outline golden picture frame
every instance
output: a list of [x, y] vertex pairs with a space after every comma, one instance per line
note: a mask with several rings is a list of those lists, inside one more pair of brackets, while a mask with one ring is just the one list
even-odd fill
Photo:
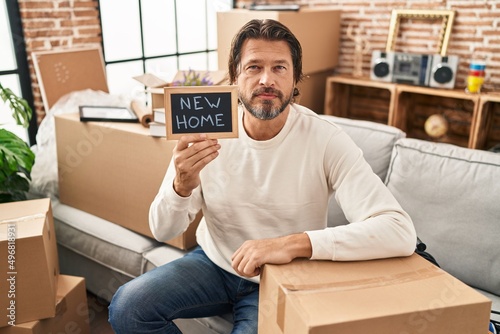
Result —
[[439, 20], [441, 20], [441, 29], [438, 42], [438, 48], [437, 53], [442, 56], [446, 56], [449, 41], [455, 16], [455, 11], [451, 10], [430, 10], [408, 9], [393, 9], [391, 16], [389, 32], [386, 48], [386, 52], [394, 51], [395, 44], [399, 31], [399, 27], [401, 19]]

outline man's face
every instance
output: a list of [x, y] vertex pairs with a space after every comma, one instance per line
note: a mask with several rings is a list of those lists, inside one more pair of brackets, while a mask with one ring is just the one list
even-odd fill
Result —
[[269, 41], [258, 39], [250, 39], [245, 41], [242, 48], [239, 72], [237, 79], [237, 84], [239, 88], [239, 98], [246, 109], [254, 116], [259, 119], [272, 119], [276, 117], [288, 107], [293, 97], [294, 86], [293, 65], [290, 49], [287, 43], [283, 41]]

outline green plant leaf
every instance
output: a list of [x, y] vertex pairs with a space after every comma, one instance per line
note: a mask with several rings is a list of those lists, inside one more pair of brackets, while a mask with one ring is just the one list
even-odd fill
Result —
[[14, 94], [10, 88], [4, 88], [0, 83], [0, 96], [4, 102], [8, 103], [12, 112], [12, 116], [16, 121], [17, 124], [22, 126], [26, 128], [29, 126], [29, 122], [32, 116], [32, 111], [28, 103], [25, 99], [21, 98]]
[[0, 191], [4, 191], [6, 188], [6, 183], [12, 174], [22, 174], [27, 180], [31, 180], [31, 171], [36, 157], [27, 144], [20, 138], [11, 132], [4, 129], [0, 129]]

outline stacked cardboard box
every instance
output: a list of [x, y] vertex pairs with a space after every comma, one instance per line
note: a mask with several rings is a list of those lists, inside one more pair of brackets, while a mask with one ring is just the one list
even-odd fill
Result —
[[65, 332], [68, 327], [78, 329], [78, 333], [89, 333], [88, 311], [87, 307], [85, 283], [83, 278], [60, 275], [55, 232], [50, 199], [39, 199], [19, 202], [0, 204], [0, 279], [8, 284], [0, 283], [0, 334]]

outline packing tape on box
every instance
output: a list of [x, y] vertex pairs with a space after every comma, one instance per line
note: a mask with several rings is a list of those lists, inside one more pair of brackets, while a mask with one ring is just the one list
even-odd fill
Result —
[[36, 220], [38, 219], [45, 218], [46, 215], [41, 213], [37, 214], [35, 214], [31, 215], [18, 217], [9, 219], [2, 220], [1, 219], [0, 224], [8, 224], [21, 222], [28, 221]]
[[131, 101], [131, 108], [138, 118], [140, 122], [144, 127], [149, 128], [149, 123], [153, 121], [153, 113], [145, 107], [140, 104], [140, 102], [135, 101]]
[[308, 292], [317, 293], [319, 291], [328, 292], [352, 290], [363, 289], [384, 286], [404, 283], [438, 276], [444, 274], [443, 270], [437, 267], [428, 267], [417, 270], [392, 275], [382, 276], [365, 279], [361, 279], [345, 281], [313, 284], [282, 284], [282, 288], [290, 291], [308, 293]]

